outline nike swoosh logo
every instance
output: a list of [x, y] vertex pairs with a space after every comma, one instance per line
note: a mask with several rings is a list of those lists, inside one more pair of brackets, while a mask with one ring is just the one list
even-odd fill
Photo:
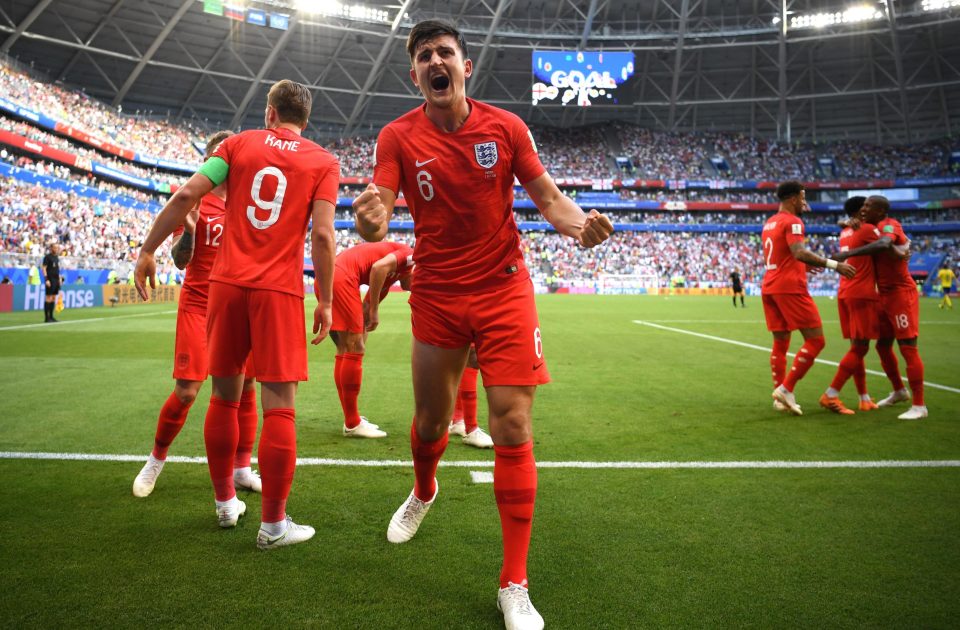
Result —
[[417, 168], [421, 167], [437, 159], [438, 158], [432, 158], [430, 159], [422, 162], [418, 160], [414, 162]]
[[542, 362], [539, 363], [534, 365], [533, 368], [534, 371], [540, 369], [538, 368], [542, 367], [544, 363]]

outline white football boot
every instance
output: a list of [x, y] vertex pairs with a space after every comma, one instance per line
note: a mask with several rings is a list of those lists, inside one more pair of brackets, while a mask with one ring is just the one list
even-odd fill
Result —
[[393, 515], [388, 526], [387, 537], [388, 541], [394, 543], [401, 543], [409, 541], [416, 533], [423, 519], [436, 499], [439, 491], [439, 485], [435, 478], [435, 492], [430, 501], [425, 502], [417, 498], [412, 490], [406, 500]]
[[506, 630], [542, 630], [544, 626], [544, 620], [534, 607], [529, 597], [528, 589], [520, 585], [509, 582], [508, 587], [498, 590], [497, 607], [503, 613]]
[[149, 496], [152, 492], [155, 486], [156, 481], [162, 470], [166, 460], [158, 460], [151, 454], [143, 467], [134, 480], [132, 491], [134, 496], [143, 498]]

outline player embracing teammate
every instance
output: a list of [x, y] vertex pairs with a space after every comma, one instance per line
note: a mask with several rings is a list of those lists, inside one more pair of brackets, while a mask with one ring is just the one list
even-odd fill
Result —
[[[893, 392], [877, 404], [881, 407], [891, 406], [903, 401], [912, 400], [911, 408], [899, 415], [898, 419], [913, 420], [926, 418], [929, 414], [924, 401], [924, 366], [918, 351], [919, 321], [919, 300], [916, 286], [908, 271], [909, 241], [898, 221], [887, 216], [890, 204], [884, 196], [871, 196], [866, 199], [861, 215], [863, 221], [876, 226], [880, 237], [872, 243], [838, 254], [838, 260], [872, 255], [876, 272], [877, 288], [880, 300], [879, 338], [876, 345], [883, 369], [893, 387]], [[896, 356], [892, 350], [895, 339], [905, 362], [910, 391], [904, 386]]]
[[307, 380], [307, 357], [302, 325], [303, 319], [303, 245], [308, 223], [312, 220], [311, 242], [318, 303], [314, 313], [314, 345], [328, 334], [331, 322], [332, 280], [336, 249], [333, 221], [339, 181], [339, 162], [321, 147], [300, 136], [311, 112], [312, 98], [307, 87], [285, 79], [274, 84], [268, 93], [264, 129], [245, 131], [224, 140], [215, 153], [164, 206], [145, 240], [136, 266], [136, 284], [146, 300], [146, 279], [155, 284], [154, 251], [202, 198], [216, 186], [226, 184], [227, 196], [223, 239], [211, 273], [207, 319], [208, 357], [213, 389], [204, 429], [208, 465], [215, 492], [217, 516], [221, 524], [235, 522], [245, 511], [245, 504], [236, 497], [233, 474], [233, 459], [239, 437], [238, 419], [245, 359], [252, 353], [253, 370], [261, 384], [263, 419], [258, 455], [262, 486], [262, 516], [256, 544], [264, 550], [305, 541], [315, 534], [312, 527], [295, 524], [285, 512], [296, 463], [295, 396], [299, 381]]
[[[763, 256], [766, 270], [762, 286], [762, 300], [767, 326], [773, 337], [773, 345], [770, 362], [774, 384], [773, 396], [775, 408], [788, 411], [795, 415], [803, 415], [794, 395], [794, 388], [812, 366], [825, 344], [820, 316], [816, 306], [808, 291], [806, 275], [809, 267], [834, 269], [844, 277], [853, 278], [856, 270], [850, 265], [825, 258], [810, 251], [804, 246], [805, 230], [801, 216], [808, 208], [803, 185], [797, 181], [785, 181], [778, 186], [776, 193], [780, 203], [779, 212], [766, 221], [762, 231]], [[798, 329], [805, 339], [788, 374], [786, 368], [791, 333]]]
[[490, 431], [495, 445], [494, 492], [501, 520], [504, 556], [497, 602], [508, 629], [543, 628], [543, 620], [528, 598], [526, 565], [537, 484], [531, 415], [536, 386], [549, 381], [531, 281], [524, 263], [512, 209], [514, 176], [526, 189], [542, 214], [560, 233], [575, 238], [581, 246], [592, 247], [606, 240], [614, 229], [608, 218], [592, 210], [588, 215], [559, 191], [539, 160], [533, 138], [523, 121], [514, 115], [466, 97], [465, 82], [473, 70], [464, 39], [454, 25], [429, 19], [416, 25], [409, 34], [406, 48], [411, 60], [411, 78], [425, 98], [425, 103], [386, 126], [379, 135], [375, 158], [374, 182], [354, 202], [358, 232], [365, 240], [378, 241], [384, 237], [398, 194], [403, 192], [414, 221], [416, 266], [410, 300], [413, 335], [412, 364], [415, 407], [411, 437], [415, 479], [413, 490], [391, 519], [386, 536], [393, 543], [410, 541], [439, 494], [435, 474], [446, 445], [455, 396], [472, 342], [475, 346], [487, 393]]

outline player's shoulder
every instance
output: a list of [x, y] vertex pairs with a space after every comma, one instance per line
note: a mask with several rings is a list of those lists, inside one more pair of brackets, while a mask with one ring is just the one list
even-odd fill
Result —
[[389, 123], [381, 130], [381, 134], [385, 133], [396, 133], [401, 135], [429, 121], [428, 120], [423, 110], [424, 105], [419, 105], [398, 117]]
[[483, 102], [471, 99], [467, 99], [471, 106], [471, 113], [477, 115], [479, 123], [486, 126], [500, 126], [511, 130], [519, 128], [526, 130], [527, 125], [517, 114]]
[[199, 212], [202, 217], [214, 216], [223, 214], [226, 210], [225, 201], [216, 195], [208, 193], [201, 200], [199, 207]]

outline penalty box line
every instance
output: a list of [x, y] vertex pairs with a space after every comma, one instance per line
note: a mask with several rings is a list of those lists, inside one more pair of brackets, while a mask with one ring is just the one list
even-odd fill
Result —
[[[929, 468], [960, 468], [960, 460], [874, 460], [805, 461], [772, 460], [768, 461], [615, 461], [601, 462], [579, 461], [537, 461], [537, 467], [544, 469], [759, 469], [852, 469]], [[99, 462], [140, 462], [146, 461], [144, 455], [35, 452], [9, 452], [0, 452], [0, 460], [90, 461]], [[412, 462], [403, 460], [359, 460], [324, 458], [298, 458], [297, 464], [301, 466], [350, 467], [412, 467]], [[495, 463], [491, 460], [481, 461], [440, 461], [439, 466], [450, 468], [492, 468]], [[202, 457], [169, 456], [166, 461], [176, 463], [206, 464], [207, 459]]]
[[[635, 324], [651, 327], [671, 332], [679, 333], [756, 350], [768, 353], [771, 351], [770, 347], [766, 347], [739, 341], [672, 327], [666, 326], [648, 321], [640, 320], [632, 320]], [[949, 386], [931, 382], [924, 381], [924, 386], [960, 394], [960, 389]], [[815, 362], [835, 367], [839, 367], [839, 363], [825, 359], [817, 358]], [[867, 369], [866, 372], [876, 376], [886, 376], [883, 372]], [[794, 357], [795, 353], [789, 352], [787, 356]]]

